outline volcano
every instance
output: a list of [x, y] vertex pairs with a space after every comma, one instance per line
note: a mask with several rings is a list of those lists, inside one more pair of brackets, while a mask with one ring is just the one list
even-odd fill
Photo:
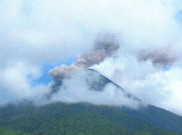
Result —
[[[124, 97], [137, 103], [141, 106], [137, 109], [133, 109], [129, 107], [125, 106], [118, 106], [96, 105], [89, 103], [85, 102], [75, 103], [66, 103], [60, 102], [52, 103], [40, 106], [35, 106], [31, 103], [27, 102], [16, 104], [10, 104], [6, 106], [0, 108], [0, 135], [176, 135], [182, 135], [182, 117], [160, 108], [151, 105], [145, 106], [141, 105], [143, 104], [141, 100], [128, 92], [112, 81], [98, 72], [90, 69], [87, 73], [88, 75], [86, 81], [90, 91], [104, 91], [107, 87], [108, 84], [112, 84], [115, 88], [123, 93]], [[49, 95], [49, 99], [54, 94], [59, 91], [62, 86], [61, 79], [59, 83], [54, 86], [52, 91]]]

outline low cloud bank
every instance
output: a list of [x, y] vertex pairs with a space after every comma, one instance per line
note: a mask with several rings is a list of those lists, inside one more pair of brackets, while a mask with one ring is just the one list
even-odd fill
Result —
[[58, 101], [62, 102], [71, 103], [76, 103], [83, 102], [99, 105], [118, 106], [123, 107], [123, 106], [131, 108], [136, 109], [144, 105], [138, 99], [133, 96], [132, 96], [126, 91], [125, 91], [121, 88], [120, 88], [113, 83], [111, 82], [107, 82], [108, 80], [106, 79], [97, 72], [95, 71], [85, 69], [81, 69], [74, 74], [72, 74], [69, 78], [65, 78], [62, 82], [61, 86], [59, 87], [59, 91], [52, 93], [51, 97], [50, 97], [48, 102], [58, 102]]

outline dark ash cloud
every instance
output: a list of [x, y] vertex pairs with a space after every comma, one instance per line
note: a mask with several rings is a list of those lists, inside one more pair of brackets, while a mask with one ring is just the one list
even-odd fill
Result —
[[141, 60], [151, 60], [151, 62], [155, 65], [160, 65], [165, 67], [170, 65], [174, 63], [178, 58], [177, 55], [172, 52], [172, 49], [168, 48], [164, 48], [160, 49], [156, 49], [151, 51], [147, 50], [144, 50], [140, 52], [138, 59]]

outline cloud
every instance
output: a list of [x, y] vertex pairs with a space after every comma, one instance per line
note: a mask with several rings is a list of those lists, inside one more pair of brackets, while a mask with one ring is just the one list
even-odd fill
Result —
[[131, 56], [117, 58], [113, 59], [111, 58], [106, 60], [102, 63], [100, 65], [96, 65], [91, 68], [93, 68], [100, 72], [121, 86], [126, 90], [134, 95], [140, 99], [145, 103], [151, 104], [159, 107], [164, 108], [180, 115], [181, 115], [181, 108], [179, 105], [182, 101], [182, 95], [181, 88], [182, 80], [180, 76], [182, 69], [180, 65], [173, 65], [167, 68], [164, 68], [160, 66], [153, 64], [152, 60], [142, 61], [138, 60], [138, 58], [130, 55]]
[[69, 103], [74, 103], [85, 102], [94, 104], [99, 105], [120, 106], [125, 106], [127, 107], [136, 109], [144, 105], [138, 100], [134, 97], [128, 95], [128, 93], [123, 90], [124, 89], [119, 88], [114, 84], [110, 82], [105, 82], [105, 78], [101, 78], [103, 77], [95, 71], [89, 70], [81, 69], [74, 74], [72, 74], [70, 78], [64, 78], [63, 82], [62, 83], [57, 92], [52, 94], [51, 99], [50, 97], [49, 102], [55, 102], [59, 101]]
[[[0, 82], [1, 82], [0, 89], [0, 96], [2, 96], [1, 99], [2, 101], [0, 105], [3, 105], [9, 103], [19, 102], [23, 100], [32, 100], [33, 98], [35, 99], [37, 98], [37, 94], [41, 97], [48, 87], [41, 84], [35, 87], [33, 87], [32, 82], [38, 78], [39, 78], [40, 74], [40, 72], [37, 68], [31, 67], [30, 66], [31, 65], [25, 65], [25, 63], [16, 63], [18, 64], [9, 66], [4, 70], [0, 72], [0, 77], [1, 75]], [[29, 66], [29, 68], [27, 69], [26, 70], [26, 66]]]
[[139, 60], [151, 60], [152, 63], [156, 65], [160, 65], [165, 67], [168, 66], [169, 66], [176, 61], [177, 61], [178, 57], [177, 55], [179, 55], [175, 53], [171, 46], [167, 46], [165, 47], [153, 50], [141, 50], [141, 53], [139, 55]]
[[[181, 16], [182, 4], [180, 0], [91, 0], [81, 0], [75, 1], [69, 0], [65, 1], [55, 0], [31, 0], [33, 1], [15, 0], [13, 1], [7, 0], [0, 2], [0, 15], [1, 19], [0, 26], [0, 44], [1, 48], [0, 53], [0, 71], [1, 77], [0, 81], [1, 91], [0, 97], [3, 104], [26, 99], [33, 99], [32, 97], [36, 95], [40, 95], [40, 97], [36, 96], [36, 100], [41, 100], [45, 95], [51, 91], [49, 88], [52, 83], [45, 85], [42, 84], [32, 85], [34, 81], [41, 77], [43, 67], [44, 63], [60, 63], [71, 57], [78, 57], [78, 61], [74, 64], [86, 67], [91, 66], [116, 82], [131, 93], [135, 95], [145, 102], [162, 107], [179, 114], [182, 114], [181, 107], [176, 103], [181, 103], [181, 78], [175, 74], [181, 72], [182, 67], [181, 57], [182, 48], [181, 46], [182, 42], [181, 37], [182, 33]], [[98, 33], [111, 33], [117, 36], [117, 43], [114, 39], [114, 48], [109, 48], [101, 47], [108, 40], [113, 42], [110, 37], [105, 36], [96, 41]], [[95, 92], [96, 97], [102, 97], [100, 101], [100, 98], [94, 99], [93, 95], [89, 101], [94, 103], [96, 101], [101, 104], [102, 101], [107, 104], [105, 97], [108, 93], [99, 93]], [[84, 96], [88, 98], [75, 97], [68, 91], [67, 96], [75, 101], [84, 100], [88, 101], [89, 97], [86, 94], [93, 94], [86, 91]], [[67, 72], [75, 68], [73, 64], [68, 68], [66, 67], [70, 65], [62, 65], [62, 71]], [[116, 104], [116, 102], [111, 96], [112, 104]], [[54, 71], [60, 71], [60, 68], [55, 68]], [[57, 73], [50, 72], [56, 76]], [[114, 55], [114, 58], [109, 57]], [[82, 90], [79, 91], [84, 93]]]

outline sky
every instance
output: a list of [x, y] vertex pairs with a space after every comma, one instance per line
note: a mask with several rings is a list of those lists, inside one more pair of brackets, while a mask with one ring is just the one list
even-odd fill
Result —
[[[0, 96], [0, 105], [4, 105], [21, 101], [26, 99], [40, 101], [46, 93], [50, 92], [50, 87], [54, 82], [55, 72], [60, 76], [62, 72], [62, 68], [67, 71], [76, 67], [92, 68], [98, 71], [118, 84], [127, 91], [141, 99], [143, 102], [163, 108], [177, 114], [182, 115], [182, 53], [182, 4], [181, 0], [60, 0], [0, 0]], [[53, 101], [61, 101], [60, 98], [65, 99], [66, 94], [71, 100], [93, 102], [94, 93], [85, 92], [82, 88], [85, 84], [82, 83], [77, 81], [78, 86], [78, 93], [72, 92], [72, 87], [65, 95], [59, 92]], [[113, 38], [109, 38], [114, 36], [114, 46], [116, 41], [119, 46], [114, 49], [110, 48], [110, 51], [98, 47], [105, 41], [113, 46]], [[106, 93], [98, 94], [98, 104], [110, 104], [106, 102], [108, 94], [106, 90]], [[121, 101], [121, 97], [113, 97], [108, 98], [112, 103], [116, 104]], [[64, 81], [65, 85], [69, 82], [75, 83], [75, 75], [70, 79]], [[99, 37], [103, 35], [104, 39]], [[113, 35], [108, 37], [104, 35]], [[115, 92], [109, 87], [111, 91]]]

